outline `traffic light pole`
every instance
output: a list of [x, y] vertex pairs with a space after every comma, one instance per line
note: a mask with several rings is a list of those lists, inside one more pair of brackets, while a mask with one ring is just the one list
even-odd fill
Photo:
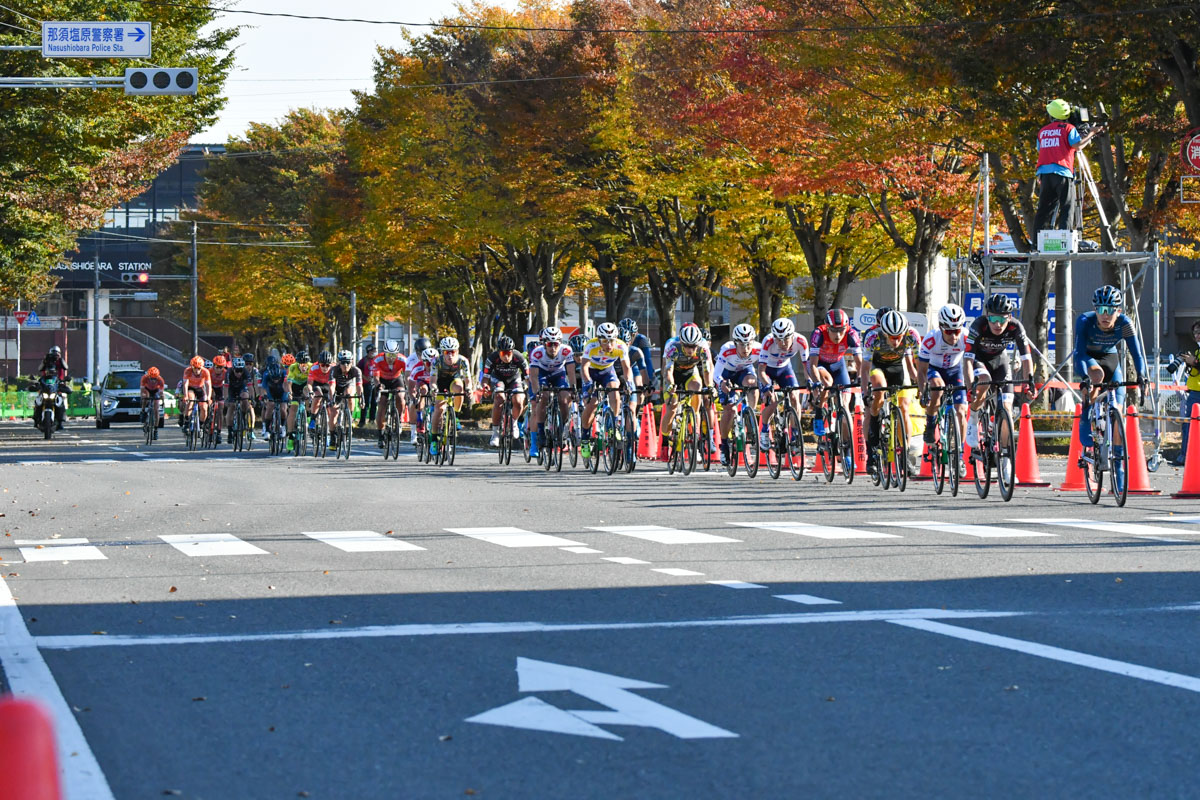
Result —
[[191, 265], [192, 269], [191, 276], [191, 321], [192, 343], [192, 356], [198, 355], [198, 259], [197, 236], [197, 222], [193, 220], [191, 243]]
[[98, 386], [99, 381], [99, 348], [100, 326], [99, 301], [100, 289], [100, 267], [103, 241], [101, 236], [94, 264], [93, 298], [92, 329], [92, 387]]

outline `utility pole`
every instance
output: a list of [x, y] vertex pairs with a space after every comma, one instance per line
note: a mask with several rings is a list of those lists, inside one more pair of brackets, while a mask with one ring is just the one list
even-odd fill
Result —
[[[94, 263], [93, 300], [92, 320], [91, 324], [92, 330], [92, 385], [97, 386], [99, 382], [99, 345], [100, 327], [99, 310], [100, 280], [100, 262], [103, 244], [101, 237]], [[64, 353], [64, 359], [69, 354]]]
[[356, 291], [350, 290], [350, 308], [349, 312], [350, 320], [350, 328], [351, 350], [356, 360], [358, 357], [358, 337], [356, 299]]
[[191, 322], [192, 344], [192, 356], [198, 355], [198, 271], [197, 222], [193, 220], [191, 240], [191, 287], [192, 291], [191, 298]]

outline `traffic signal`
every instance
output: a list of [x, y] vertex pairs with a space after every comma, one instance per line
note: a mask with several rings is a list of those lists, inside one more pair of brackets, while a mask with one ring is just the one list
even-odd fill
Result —
[[135, 283], [141, 285], [149, 284], [150, 276], [149, 272], [137, 272], [135, 273], [123, 273], [120, 277], [122, 282], [131, 283]]
[[124, 90], [126, 95], [194, 95], [198, 87], [198, 70], [194, 68], [127, 68], [125, 72]]

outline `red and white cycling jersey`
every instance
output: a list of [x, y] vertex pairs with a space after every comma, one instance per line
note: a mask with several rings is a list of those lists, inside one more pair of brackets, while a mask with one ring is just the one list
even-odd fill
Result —
[[431, 368], [430, 364], [423, 359], [418, 357], [414, 366], [407, 370], [409, 379], [416, 384], [423, 385], [430, 385], [434, 372]]
[[794, 334], [791, 346], [785, 351], [772, 332], [763, 340], [757, 362], [764, 364], [768, 367], [774, 369], [790, 364], [792, 358], [798, 355], [804, 360], [808, 360], [808, 344], [806, 339], [799, 333]]
[[719, 381], [726, 372], [735, 373], [748, 369], [753, 369], [760, 356], [762, 345], [755, 341], [749, 342], [748, 355], [744, 358], [738, 354], [736, 343], [730, 340], [722, 346], [717, 356], [714, 374], [714, 381]]
[[810, 347], [810, 358], [813, 353], [818, 356], [819, 362], [825, 364], [833, 364], [843, 359], [847, 354], [856, 355], [861, 355], [862, 350], [860, 336], [854, 328], [848, 327], [840, 342], [833, 341], [828, 332], [828, 325], [824, 324], [817, 327], [811, 338]]
[[961, 364], [966, 348], [966, 339], [965, 332], [960, 332], [956, 342], [952, 344], [946, 341], [940, 329], [933, 331], [921, 341], [918, 359], [928, 363], [932, 366], [944, 369], [951, 368]]
[[333, 368], [332, 364], [327, 367], [324, 367], [318, 363], [314, 363], [309, 370], [309, 380], [315, 384], [327, 384], [331, 382], [331, 376]]
[[398, 357], [394, 358], [391, 364], [388, 363], [387, 358], [385, 354], [379, 354], [372, 361], [369, 366], [371, 376], [377, 377], [384, 380], [394, 380], [402, 377], [407, 369], [406, 360]]
[[548, 354], [543, 344], [539, 345], [530, 353], [529, 364], [531, 368], [537, 368], [540, 372], [552, 374], [564, 371], [567, 363], [574, 360], [574, 354], [569, 345], [564, 344], [559, 347], [558, 353], [552, 357]]

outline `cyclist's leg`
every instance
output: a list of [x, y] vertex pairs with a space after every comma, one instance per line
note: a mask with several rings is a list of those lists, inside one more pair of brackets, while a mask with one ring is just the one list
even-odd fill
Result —
[[934, 440], [935, 426], [935, 416], [941, 400], [942, 390], [946, 384], [942, 371], [938, 368], [930, 365], [928, 369], [927, 378], [928, 402], [926, 406], [926, 423], [924, 435], [924, 441], [931, 444]]
[[883, 368], [870, 362], [869, 383], [873, 391], [870, 405], [867, 438], [867, 444], [869, 448], [874, 448], [878, 442], [880, 427], [880, 416], [885, 399], [885, 391], [889, 383], [887, 374]]

